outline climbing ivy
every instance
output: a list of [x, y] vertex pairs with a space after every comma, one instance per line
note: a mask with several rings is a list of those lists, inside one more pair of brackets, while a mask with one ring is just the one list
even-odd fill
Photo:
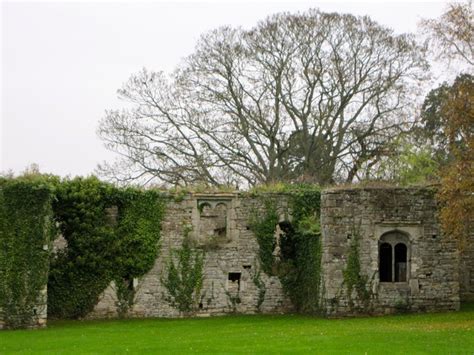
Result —
[[257, 310], [259, 312], [261, 311], [261, 307], [265, 299], [266, 291], [266, 286], [264, 281], [262, 280], [261, 275], [261, 271], [256, 264], [254, 267], [254, 271], [251, 275], [252, 280], [254, 284], [257, 288], [258, 289]]
[[116, 302], [117, 312], [119, 317], [122, 318], [126, 317], [128, 312], [130, 308], [134, 302], [135, 291], [133, 281], [132, 279], [121, 278], [123, 279], [117, 279], [115, 280], [117, 300]]
[[358, 229], [354, 225], [350, 238], [351, 240], [345, 269], [343, 271], [343, 278], [346, 289], [349, 307], [354, 309], [353, 291], [355, 290], [358, 300], [362, 302], [363, 310], [367, 310], [370, 298], [370, 292], [367, 287], [368, 279], [367, 275], [363, 275], [361, 271], [359, 249], [360, 231], [359, 233], [360, 225]]
[[164, 211], [164, 202], [159, 192], [150, 190], [145, 191], [130, 188], [123, 190], [117, 190], [115, 201], [118, 208], [118, 223], [115, 230], [116, 238], [114, 264], [114, 275], [119, 306], [119, 315], [125, 315], [133, 302], [135, 291], [133, 284], [133, 279], [142, 276], [152, 268], [158, 253], [161, 224]]
[[145, 191], [133, 188], [119, 189], [94, 177], [61, 181], [57, 188], [56, 200], [53, 204], [54, 215], [63, 236], [67, 242], [67, 248], [55, 254], [51, 261], [51, 270], [48, 283], [48, 312], [50, 316], [60, 318], [73, 318], [82, 317], [92, 310], [100, 295], [111, 281], [116, 280], [121, 314], [125, 312], [133, 300], [133, 290], [123, 286], [129, 284], [133, 278], [141, 276], [152, 267], [158, 252], [158, 243], [160, 236], [160, 227], [164, 209], [163, 199], [157, 191]]
[[0, 179], [0, 317], [4, 322], [6, 327], [13, 328], [27, 327], [37, 324], [41, 309], [37, 309], [37, 305], [42, 303], [42, 292], [47, 282], [49, 260], [49, 247], [50, 239], [54, 229], [51, 220], [52, 212], [51, 208], [52, 190], [45, 179], [29, 177], [31, 178], [5, 179]]
[[263, 202], [263, 213], [254, 213], [250, 225], [258, 240], [260, 261], [263, 271], [270, 275], [277, 275], [280, 279], [285, 291], [289, 296], [298, 312], [305, 313], [319, 313], [321, 266], [321, 240], [319, 223], [320, 205], [320, 190], [318, 186], [304, 184], [292, 185], [283, 185], [279, 184], [277, 191], [280, 197], [282, 194], [287, 195], [292, 217], [291, 221], [279, 222], [282, 233], [280, 240], [280, 260], [274, 260], [273, 252], [275, 248], [275, 228], [279, 221], [277, 210], [277, 199], [270, 189], [266, 189], [262, 192], [258, 191], [252, 191], [254, 197], [259, 197]]
[[264, 198], [260, 197], [263, 201], [263, 213], [258, 209], [256, 209], [251, 212], [250, 227], [256, 236], [259, 247], [259, 256], [260, 264], [264, 272], [269, 275], [274, 275], [274, 262], [273, 251], [275, 247], [275, 238], [274, 236], [275, 228], [278, 222], [279, 217], [277, 211], [275, 199], [265, 196]]
[[237, 294], [234, 294], [228, 291], [225, 291], [225, 293], [227, 297], [227, 302], [229, 310], [234, 313], [237, 313], [237, 308], [238, 306], [242, 301], [240, 297], [240, 291], [237, 292]]
[[[56, 225], [68, 247], [51, 255], [48, 285], [48, 311], [51, 318], [73, 318], [82, 317], [92, 310], [100, 295], [113, 280], [117, 288], [119, 314], [125, 315], [132, 304], [134, 296], [133, 279], [142, 276], [154, 265], [159, 249], [160, 229], [164, 211], [164, 198], [158, 191], [145, 191], [134, 188], [121, 189], [92, 177], [60, 180], [56, 177], [39, 177], [35, 183], [32, 179], [2, 180], [0, 218], [2, 257], [0, 264], [1, 280], [0, 288], [3, 312], [13, 316], [24, 311], [25, 319], [30, 319], [34, 310], [25, 306], [38, 296], [39, 285], [44, 285], [48, 272], [48, 251], [42, 249]], [[299, 311], [313, 313], [318, 309], [320, 273], [321, 245], [318, 220], [320, 195], [319, 188], [308, 185], [289, 185], [277, 194], [259, 193], [263, 206], [262, 213], [255, 213], [251, 225], [259, 245], [260, 266], [266, 274], [279, 276], [286, 291]], [[162, 281], [169, 293], [169, 301], [184, 313], [193, 311], [202, 286], [204, 253], [193, 249], [187, 228], [182, 247], [176, 251], [167, 268], [167, 274]], [[287, 195], [292, 219], [280, 225], [283, 231], [280, 242], [281, 254], [276, 261], [273, 254], [275, 246], [274, 230], [279, 220], [277, 208], [278, 200], [282, 193]], [[254, 281], [259, 290], [259, 306], [264, 302], [265, 286], [258, 271], [254, 276]], [[27, 303], [23, 306], [8, 302], [13, 298]], [[37, 238], [32, 242], [25, 242], [26, 238]], [[14, 269], [22, 272], [21, 277], [15, 274]], [[29, 294], [22, 298], [20, 294]]]
[[299, 312], [315, 314], [319, 312], [320, 288], [321, 280], [321, 258], [322, 250], [319, 217], [320, 219], [320, 201], [321, 195], [319, 186], [303, 184], [301, 185], [293, 185], [288, 188], [289, 194], [289, 203], [292, 213], [292, 224], [295, 232], [293, 237], [295, 249], [294, 267], [289, 269], [289, 272], [283, 277], [283, 284], [296, 308]]
[[169, 293], [164, 297], [170, 304], [184, 314], [188, 314], [194, 311], [198, 302], [203, 282], [204, 251], [199, 250], [194, 248], [189, 234], [191, 230], [188, 226], [184, 226], [183, 240], [181, 248], [172, 251], [171, 257], [166, 267], [166, 272], [161, 281]]
[[93, 308], [100, 294], [110, 282], [113, 265], [114, 251], [112, 247], [115, 241], [114, 229], [112, 225], [107, 222], [105, 208], [112, 205], [111, 196], [114, 190], [113, 186], [91, 177], [63, 181], [57, 186], [56, 199], [53, 204], [54, 215], [62, 235], [67, 240], [67, 248], [61, 251], [51, 259], [51, 269], [48, 282], [48, 316], [56, 318], [75, 318], [83, 316]]
[[295, 246], [295, 259], [282, 259], [288, 265], [281, 274], [280, 278], [284, 287], [297, 310], [302, 313], [307, 313], [314, 314], [319, 312], [320, 287], [321, 267], [321, 241], [319, 229], [319, 225], [317, 221], [313, 221], [314, 225], [308, 230], [304, 230], [300, 225], [296, 230], [292, 238]]
[[[57, 177], [37, 174], [31, 174], [20, 178], [2, 179], [0, 183], [0, 307], [6, 320], [14, 327], [23, 325], [36, 310], [32, 308], [39, 289], [48, 283], [48, 316], [55, 318], [73, 318], [82, 317], [92, 310], [100, 295], [111, 281], [116, 280], [118, 299], [119, 312], [124, 315], [133, 301], [134, 289], [129, 286], [135, 278], [142, 276], [153, 266], [158, 252], [161, 224], [164, 211], [164, 199], [160, 192], [133, 188], [121, 189], [92, 177], [61, 180]], [[60, 233], [68, 243], [66, 248], [50, 255], [48, 248], [49, 234], [56, 235]]]

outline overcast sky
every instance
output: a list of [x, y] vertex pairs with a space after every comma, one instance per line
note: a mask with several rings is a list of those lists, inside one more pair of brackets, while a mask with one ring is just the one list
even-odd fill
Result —
[[1, 82], [0, 171], [20, 172], [30, 163], [37, 163], [42, 171], [62, 175], [87, 175], [92, 173], [98, 163], [104, 160], [113, 160], [114, 156], [103, 147], [95, 132], [99, 121], [106, 109], [122, 107], [115, 92], [129, 76], [143, 67], [153, 70], [172, 71], [183, 57], [191, 53], [200, 34], [223, 25], [250, 27], [270, 14], [283, 11], [295, 12], [318, 6], [322, 11], [333, 11], [367, 15], [398, 32], [415, 32], [418, 19], [438, 17], [444, 11], [445, 1], [418, 2], [401, 0], [394, 2], [335, 2], [303, 1], [281, 2], [270, 1], [234, 2], [119, 2], [1, 2]]

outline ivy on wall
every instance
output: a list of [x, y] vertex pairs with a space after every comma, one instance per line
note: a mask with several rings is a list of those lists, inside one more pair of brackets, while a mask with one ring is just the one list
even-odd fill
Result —
[[195, 310], [199, 299], [203, 282], [204, 251], [199, 250], [193, 247], [191, 239], [189, 235], [191, 228], [184, 226], [184, 236], [181, 248], [172, 251], [171, 257], [167, 265], [165, 274], [161, 281], [169, 293], [164, 297], [171, 305], [184, 314], [190, 314]]
[[257, 312], [261, 312], [261, 307], [265, 299], [266, 291], [266, 286], [264, 282], [261, 277], [261, 271], [256, 264], [254, 267], [254, 271], [251, 275], [252, 280], [255, 286], [257, 287], [258, 291], [257, 308]]
[[112, 185], [103, 183], [95, 178], [77, 178], [69, 181], [65, 180], [57, 186], [56, 199], [53, 204], [54, 215], [62, 235], [67, 240], [67, 248], [61, 251], [51, 259], [51, 269], [48, 284], [48, 316], [55, 318], [74, 318], [83, 316], [93, 308], [100, 294], [110, 282], [113, 265], [114, 251], [112, 247], [114, 243], [114, 228], [106, 219], [105, 208], [112, 204], [111, 197], [114, 190]]
[[355, 225], [351, 234], [351, 237], [345, 270], [343, 270], [343, 278], [346, 289], [349, 307], [352, 309], [355, 305], [353, 298], [354, 290], [358, 300], [360, 301], [364, 311], [368, 310], [371, 295], [367, 286], [368, 280], [367, 275], [363, 275], [361, 271], [359, 250], [360, 232], [360, 225], [357, 229]]
[[320, 187], [312, 185], [300, 184], [298, 185], [279, 185], [275, 192], [287, 195], [292, 217], [291, 221], [284, 221], [279, 223], [282, 233], [280, 239], [280, 257], [277, 261], [273, 255], [275, 247], [275, 229], [279, 219], [277, 211], [277, 201], [271, 190], [266, 189], [262, 192], [257, 191], [253, 192], [253, 196], [261, 198], [263, 202], [263, 213], [255, 214], [251, 221], [250, 226], [256, 236], [259, 246], [260, 261], [263, 271], [270, 275], [277, 275], [280, 279], [285, 291], [289, 296], [297, 311], [304, 313], [319, 313], [321, 266], [321, 240], [319, 223], [320, 205]]
[[274, 264], [274, 260], [273, 251], [276, 243], [274, 234], [276, 225], [277, 225], [279, 218], [275, 200], [267, 196], [263, 199], [264, 211], [263, 215], [256, 210], [251, 213], [250, 227], [256, 236], [259, 247], [259, 259], [262, 270], [269, 275], [275, 275]]
[[[165, 197], [158, 191], [145, 191], [134, 188], [121, 189], [92, 177], [61, 180], [57, 178], [40, 176], [35, 179], [10, 179], [1, 181], [0, 208], [0, 257], [0, 309], [19, 326], [32, 319], [35, 309], [31, 305], [48, 279], [48, 315], [53, 318], [80, 318], [90, 312], [96, 304], [100, 295], [113, 280], [117, 288], [119, 314], [125, 315], [133, 303], [134, 295], [133, 279], [142, 276], [152, 268], [158, 254], [161, 225], [164, 213]], [[321, 244], [319, 228], [320, 189], [310, 185], [288, 185], [276, 194], [261, 192], [255, 194], [263, 201], [263, 211], [250, 223], [259, 244], [260, 267], [266, 274], [278, 276], [297, 310], [306, 313], [318, 312], [319, 302]], [[194, 249], [186, 229], [182, 247], [174, 252], [175, 258], [170, 261], [162, 282], [168, 290], [170, 303], [183, 313], [194, 311], [202, 285], [204, 253]], [[275, 242], [274, 231], [279, 222], [278, 201], [282, 193], [287, 195], [292, 217], [279, 225], [282, 230], [279, 259], [274, 257]], [[44, 248], [53, 232], [57, 235], [56, 225], [68, 247], [51, 255]], [[253, 280], [259, 290], [259, 309], [265, 297], [265, 286], [258, 271]], [[48, 278], [48, 262], [51, 269]]]
[[114, 260], [115, 267], [114, 272], [114, 277], [117, 287], [117, 294], [120, 307], [118, 313], [124, 315], [132, 305], [135, 292], [133, 285], [133, 279], [142, 276], [152, 268], [159, 251], [159, 244], [161, 225], [164, 213], [164, 200], [159, 192], [151, 190], [143, 191], [129, 188], [118, 191], [115, 200], [118, 209], [118, 222], [115, 231], [117, 241], [115, 246], [116, 254]]
[[19, 179], [0, 179], [0, 318], [8, 328], [17, 328], [38, 325], [41, 309], [37, 309], [37, 305], [42, 306], [41, 294], [47, 282], [49, 261], [49, 242], [54, 229], [51, 220], [52, 212], [51, 208], [52, 190], [44, 178], [23, 178]]
[[160, 233], [160, 228], [164, 210], [164, 202], [159, 192], [134, 189], [119, 189], [94, 177], [62, 181], [57, 188], [56, 199], [53, 205], [54, 215], [64, 238], [67, 242], [67, 248], [57, 253], [51, 260], [51, 268], [48, 286], [48, 312], [50, 316], [58, 318], [76, 318], [84, 316], [93, 309], [100, 295], [111, 281], [115, 279], [118, 290], [120, 313], [124, 314], [133, 301], [133, 288], [128, 287], [132, 279], [143, 275], [152, 267], [158, 252]]

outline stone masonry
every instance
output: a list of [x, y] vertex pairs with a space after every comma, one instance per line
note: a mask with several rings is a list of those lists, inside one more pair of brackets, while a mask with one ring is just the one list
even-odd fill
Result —
[[[437, 219], [437, 210], [433, 190], [425, 188], [351, 188], [326, 190], [322, 195], [321, 208], [322, 244], [322, 311], [329, 316], [363, 314], [380, 314], [404, 311], [428, 311], [455, 310], [459, 308], [460, 294], [466, 299], [474, 293], [472, 257], [473, 245], [469, 244], [460, 263], [455, 243], [442, 235]], [[199, 303], [198, 317], [236, 312], [243, 313], [292, 312], [291, 304], [285, 295], [277, 277], [267, 275], [259, 270], [258, 247], [255, 236], [248, 226], [251, 216], [263, 208], [259, 200], [244, 194], [197, 194], [188, 196], [181, 201], [170, 201], [163, 223], [160, 254], [152, 270], [133, 284], [136, 290], [135, 301], [128, 315], [134, 317], [176, 317], [181, 315], [166, 300], [166, 290], [160, 282], [172, 250], [180, 247], [185, 227], [192, 227], [191, 234], [198, 248], [205, 250], [204, 283]], [[358, 243], [360, 275], [364, 281], [363, 290], [354, 288], [349, 296], [344, 278], [351, 245]], [[384, 243], [396, 249], [401, 242], [406, 247], [404, 260], [389, 260], [391, 276], [402, 279], [381, 280], [381, 247]], [[117, 302], [113, 283], [105, 292], [89, 318], [117, 317]], [[275, 196], [282, 220], [292, 220], [285, 195]], [[254, 279], [257, 273], [264, 286], [264, 290], [258, 288]], [[265, 300], [259, 305], [258, 299], [263, 290]], [[397, 271], [402, 276], [394, 276]]]
[[[322, 257], [321, 268], [321, 295], [313, 295], [320, 298], [321, 311], [328, 316], [342, 316], [358, 314], [381, 314], [405, 311], [430, 311], [457, 310], [461, 301], [474, 300], [474, 235], [470, 234], [460, 254], [457, 250], [456, 242], [443, 235], [437, 220], [437, 209], [434, 190], [427, 188], [336, 188], [324, 191], [321, 198]], [[142, 278], [131, 280], [129, 287], [133, 287], [135, 296], [127, 317], [185, 317], [168, 303], [167, 289], [161, 284], [174, 249], [181, 248], [185, 233], [189, 231], [194, 247], [205, 252], [203, 288], [197, 300], [195, 316], [206, 316], [233, 313], [286, 313], [294, 310], [277, 276], [266, 275], [260, 268], [258, 257], [259, 247], [250, 226], [251, 220], [265, 211], [263, 200], [244, 193], [213, 193], [209, 194], [191, 194], [181, 198], [169, 196], [161, 229], [160, 251], [153, 268]], [[119, 316], [116, 288], [113, 282], [102, 294], [96, 306], [86, 318], [110, 318]], [[32, 320], [32, 327], [44, 326], [46, 322], [46, 306], [47, 294], [46, 285], [35, 305], [35, 316]], [[288, 205], [288, 194], [270, 194], [276, 203], [281, 222], [291, 220], [291, 210]], [[68, 247], [63, 238], [55, 240], [54, 250]], [[278, 254], [278, 237], [281, 232], [278, 223], [275, 227], [276, 248], [274, 255]], [[117, 211], [112, 208], [106, 212], [111, 219], [116, 218]], [[0, 330], [4, 324], [0, 316]], [[349, 294], [348, 285], [353, 289]]]
[[[455, 242], [442, 235], [436, 216], [437, 212], [433, 190], [420, 188], [369, 188], [339, 189], [326, 190], [322, 195], [321, 221], [323, 240], [323, 302], [326, 314], [333, 316], [361, 313], [383, 314], [398, 311], [427, 311], [458, 310], [460, 301], [459, 292], [459, 258]], [[346, 281], [344, 275], [347, 269], [347, 262], [351, 243], [358, 242], [360, 273], [365, 283], [363, 290], [353, 289], [352, 294], [348, 294]], [[390, 255], [391, 246], [395, 246], [395, 253]]]
[[[474, 245], [472, 234], [461, 253], [457, 252], [456, 243], [443, 235], [438, 224], [434, 191], [428, 188], [335, 188], [323, 192], [321, 203], [322, 253], [321, 274], [321, 311], [329, 316], [342, 316], [360, 314], [381, 314], [405, 311], [427, 311], [458, 310], [460, 301], [474, 299]], [[167, 265], [175, 250], [181, 247], [186, 230], [190, 230], [190, 235], [195, 247], [205, 252], [203, 288], [197, 301], [196, 316], [219, 315], [229, 313], [281, 313], [292, 312], [293, 308], [277, 276], [268, 276], [260, 268], [258, 256], [259, 249], [256, 238], [250, 227], [250, 221], [264, 211], [263, 200], [244, 193], [215, 193], [211, 194], [190, 194], [180, 199], [171, 196], [168, 200], [162, 225], [159, 255], [152, 269], [140, 279], [129, 280], [135, 296], [127, 317], [177, 317], [184, 316], [167, 302], [167, 290], [162, 283]], [[94, 309], [86, 318], [110, 318], [119, 316], [116, 288], [113, 282], [103, 293]], [[272, 193], [281, 221], [291, 221], [291, 211], [288, 205], [288, 195]], [[348, 263], [350, 257], [354, 266], [353, 250], [359, 251], [355, 264], [361, 269], [349, 295]], [[37, 325], [44, 325], [46, 321], [46, 287], [37, 303]], [[68, 248], [63, 238], [55, 241], [55, 249]], [[107, 214], [113, 219], [117, 212], [111, 209]], [[276, 239], [279, 232], [278, 225], [274, 228]]]
[[[263, 208], [258, 199], [236, 194], [194, 194], [178, 202], [171, 200], [167, 205], [162, 227], [161, 245], [159, 255], [152, 270], [138, 280], [134, 280], [135, 294], [134, 304], [127, 315], [133, 317], [180, 317], [179, 312], [166, 301], [167, 291], [160, 281], [165, 274], [166, 267], [173, 249], [180, 248], [184, 235], [185, 228], [191, 228], [191, 236], [197, 248], [205, 250], [204, 281], [196, 315], [201, 316], [216, 315], [235, 312], [250, 314], [258, 312], [267, 313], [280, 313], [290, 311], [292, 306], [284, 294], [278, 276], [268, 276], [260, 270], [258, 256], [258, 245], [255, 237], [249, 226], [252, 214], [256, 213]], [[103, 294], [98, 304], [88, 318], [118, 317], [115, 285], [111, 284]], [[284, 220], [284, 211], [288, 210], [286, 203], [286, 196], [281, 196], [278, 203]], [[258, 287], [254, 277], [259, 278], [265, 287]], [[264, 301], [259, 306], [259, 297], [264, 292]]]

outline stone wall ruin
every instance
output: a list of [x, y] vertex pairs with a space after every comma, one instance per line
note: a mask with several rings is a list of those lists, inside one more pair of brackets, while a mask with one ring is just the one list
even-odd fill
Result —
[[[433, 190], [417, 188], [379, 188], [361, 189], [331, 189], [322, 194], [321, 224], [323, 229], [323, 267], [324, 291], [323, 298], [327, 315], [343, 315], [359, 313], [368, 313], [379, 314], [403, 311], [435, 311], [459, 309], [459, 258], [455, 241], [443, 236], [437, 221], [437, 210]], [[358, 243], [358, 254], [362, 284], [348, 292], [348, 261], [353, 243]]]
[[[167, 291], [161, 281], [173, 249], [178, 249], [183, 241], [185, 228], [191, 228], [191, 237], [197, 248], [205, 250], [204, 281], [196, 315], [201, 316], [219, 315], [229, 313], [281, 313], [290, 311], [292, 307], [282, 288], [280, 281], [277, 276], [268, 276], [260, 269], [258, 257], [258, 244], [249, 224], [251, 216], [264, 208], [260, 200], [236, 194], [197, 194], [185, 197], [182, 201], [170, 201], [167, 205], [162, 227], [161, 247], [159, 255], [152, 270], [136, 282], [136, 291], [134, 303], [127, 315], [131, 317], [181, 317], [180, 312], [166, 301]], [[113, 283], [103, 294], [99, 302], [87, 318], [118, 317], [116, 294]], [[282, 212], [288, 209], [286, 197], [282, 196], [278, 201], [279, 208]], [[260, 298], [263, 291], [265, 295], [263, 303]]]
[[[464, 253], [461, 272], [459, 268], [460, 262], [455, 243], [442, 235], [437, 219], [436, 204], [433, 190], [422, 188], [357, 188], [328, 190], [322, 193], [321, 212], [322, 242], [323, 246], [321, 312], [329, 316], [364, 314], [380, 314], [411, 311], [459, 310], [460, 295], [470, 296], [473, 289], [472, 244]], [[285, 295], [278, 277], [266, 275], [259, 269], [258, 246], [249, 225], [250, 215], [263, 207], [257, 198], [236, 194], [203, 194], [186, 197], [182, 202], [171, 202], [163, 224], [162, 249], [153, 269], [138, 282], [135, 303], [128, 315], [139, 317], [176, 317], [180, 314], [164, 300], [165, 290], [159, 281], [171, 249], [178, 247], [181, 242], [184, 225], [192, 225], [193, 237], [198, 247], [206, 250], [205, 275], [203, 294], [197, 314], [203, 316], [229, 313], [284, 312], [292, 311], [291, 303]], [[353, 287], [351, 296], [347, 294], [347, 283], [344, 277], [351, 247], [357, 238], [360, 275], [365, 285]], [[115, 316], [113, 300], [106, 293], [89, 317]], [[383, 280], [380, 273], [382, 244], [390, 248], [390, 280]], [[277, 197], [282, 222], [291, 218], [286, 195]], [[252, 279], [259, 272], [265, 291], [264, 301], [259, 306], [259, 289]], [[358, 295], [357, 287], [365, 289]], [[278, 224], [275, 237], [278, 238]]]
[[[330, 316], [342, 316], [360, 314], [381, 314], [405, 311], [428, 311], [457, 310], [461, 300], [474, 300], [474, 243], [469, 242], [460, 256], [454, 242], [442, 235], [437, 218], [437, 209], [433, 190], [425, 188], [337, 188], [323, 191], [321, 201], [322, 256], [321, 313]], [[211, 194], [190, 194], [181, 199], [170, 198], [167, 203], [163, 220], [159, 255], [152, 269], [141, 278], [129, 281], [134, 293], [133, 305], [128, 309], [126, 317], [179, 317], [183, 315], [167, 301], [167, 291], [161, 282], [173, 250], [181, 246], [186, 230], [190, 230], [190, 235], [196, 249], [205, 250], [204, 281], [195, 316], [207, 316], [234, 313], [285, 313], [295, 311], [278, 277], [266, 275], [261, 268], [258, 257], [259, 246], [250, 226], [251, 218], [265, 209], [262, 199], [243, 193], [215, 193]], [[116, 285], [112, 282], [102, 294], [94, 309], [86, 318], [114, 318], [120, 316]], [[281, 222], [291, 222], [291, 212], [286, 194], [272, 194]], [[280, 224], [275, 225], [275, 248], [274, 257], [278, 258], [278, 239]], [[359, 275], [355, 279], [347, 265], [359, 265]], [[66, 248], [67, 244], [63, 243], [55, 248]], [[45, 294], [41, 304], [47, 303]], [[108, 211], [113, 220], [114, 211]]]

